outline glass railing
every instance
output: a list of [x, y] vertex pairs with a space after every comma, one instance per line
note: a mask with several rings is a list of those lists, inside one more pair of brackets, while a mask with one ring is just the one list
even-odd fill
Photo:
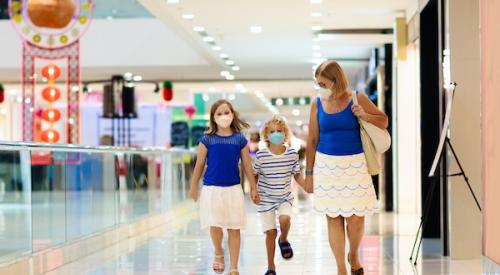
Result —
[[0, 263], [10, 261], [20, 256], [30, 254], [112, 228], [119, 225], [133, 223], [139, 219], [168, 210], [187, 200], [187, 195], [195, 154], [189, 150], [148, 148], [140, 149], [129, 149], [109, 147], [94, 147], [21, 143], [0, 143]]

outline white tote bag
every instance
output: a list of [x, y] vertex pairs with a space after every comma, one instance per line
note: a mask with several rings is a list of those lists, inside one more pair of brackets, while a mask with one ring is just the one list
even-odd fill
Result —
[[[391, 144], [391, 137], [389, 133], [386, 129], [382, 129], [368, 122], [361, 119], [358, 119], [360, 125], [367, 133], [370, 138], [377, 153], [381, 154], [385, 152], [390, 148]], [[353, 104], [358, 105], [357, 95], [356, 90], [352, 92]]]

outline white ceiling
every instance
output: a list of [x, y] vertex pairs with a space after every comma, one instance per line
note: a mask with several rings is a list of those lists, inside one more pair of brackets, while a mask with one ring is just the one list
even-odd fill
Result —
[[[179, 0], [179, 4], [170, 4], [165, 0], [122, 0], [113, 20], [94, 20], [88, 32], [82, 39], [82, 75], [84, 80], [101, 79], [117, 73], [131, 72], [142, 75], [146, 80], [157, 80], [170, 79], [178, 82], [182, 81], [199, 81], [186, 83], [186, 91], [192, 92], [207, 91], [211, 84], [233, 91], [236, 83], [242, 81], [249, 93], [238, 95], [235, 103], [242, 106], [245, 114], [258, 120], [258, 116], [267, 110], [255, 95], [255, 91], [263, 91], [267, 98], [281, 96], [316, 95], [311, 85], [313, 65], [323, 58], [339, 59], [350, 77], [366, 65], [371, 49], [392, 41], [392, 35], [369, 35], [363, 34], [333, 35], [316, 40], [312, 26], [319, 26], [326, 30], [351, 29], [392, 28], [395, 17], [404, 15], [412, 0], [323, 0], [321, 4], [313, 4], [308, 0]], [[0, 54], [0, 81], [18, 81], [21, 58], [19, 39], [7, 22], [1, 22], [0, 27], [3, 39]], [[193, 28], [201, 25], [222, 49], [219, 53], [214, 51]], [[218, 56], [225, 52], [242, 70], [234, 71]], [[143, 5], [147, 12], [140, 11], [138, 16], [127, 12], [127, 7], [136, 7], [135, 1]], [[106, 9], [113, 16], [113, 5], [101, 5], [99, 17], [106, 18]], [[237, 80], [225, 82], [220, 74], [223, 70], [232, 72]], [[308, 107], [299, 107], [300, 116], [293, 119], [307, 119]], [[282, 107], [279, 112], [291, 118], [292, 107]], [[250, 26], [262, 26], [262, 33], [250, 33]], [[191, 14], [195, 17], [190, 20], [183, 19], [182, 14]], [[321, 13], [322, 17], [312, 17], [311, 13]], [[321, 53], [321, 58], [313, 57], [313, 52]], [[313, 50], [314, 45], [319, 46], [320, 50]]]
[[[174, 29], [185, 38], [198, 45], [199, 49], [218, 59], [217, 66], [225, 67], [215, 51], [202, 40], [200, 35], [192, 29], [201, 25], [222, 49], [242, 70], [233, 73], [237, 79], [310, 79], [313, 62], [313, 45], [318, 45], [323, 58], [358, 59], [368, 59], [371, 49], [392, 41], [392, 35], [340, 35], [331, 40], [313, 42], [312, 26], [320, 26], [324, 29], [347, 29], [392, 28], [395, 16], [404, 16], [408, 2], [403, 0], [358, 0], [354, 1], [336, 0], [325, 0], [320, 4], [313, 4], [306, 0], [256, 0], [251, 2], [243, 0], [213, 0], [209, 1], [181, 0], [176, 4], [170, 4], [165, 0], [139, 0], [149, 11], [163, 22]], [[258, 34], [250, 33], [250, 26], [262, 26], [262, 32]], [[364, 64], [344, 62], [344, 66], [358, 68]], [[195, 17], [190, 20], [183, 19], [182, 14], [191, 14]], [[314, 12], [322, 13], [321, 17], [310, 16]]]

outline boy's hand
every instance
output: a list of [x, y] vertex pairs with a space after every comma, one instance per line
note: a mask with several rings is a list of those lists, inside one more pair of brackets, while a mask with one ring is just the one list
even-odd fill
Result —
[[251, 193], [251, 197], [252, 201], [256, 204], [259, 204], [260, 200], [260, 198], [258, 194], [258, 192], [256, 188], [252, 188]]
[[296, 174], [294, 178], [298, 185], [299, 184], [304, 190], [305, 188], [305, 181], [302, 174]]

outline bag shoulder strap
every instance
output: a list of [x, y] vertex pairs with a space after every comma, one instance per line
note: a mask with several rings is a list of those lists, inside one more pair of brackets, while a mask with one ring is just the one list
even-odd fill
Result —
[[352, 96], [353, 104], [358, 105], [357, 92], [358, 91], [353, 90], [352, 92]]

